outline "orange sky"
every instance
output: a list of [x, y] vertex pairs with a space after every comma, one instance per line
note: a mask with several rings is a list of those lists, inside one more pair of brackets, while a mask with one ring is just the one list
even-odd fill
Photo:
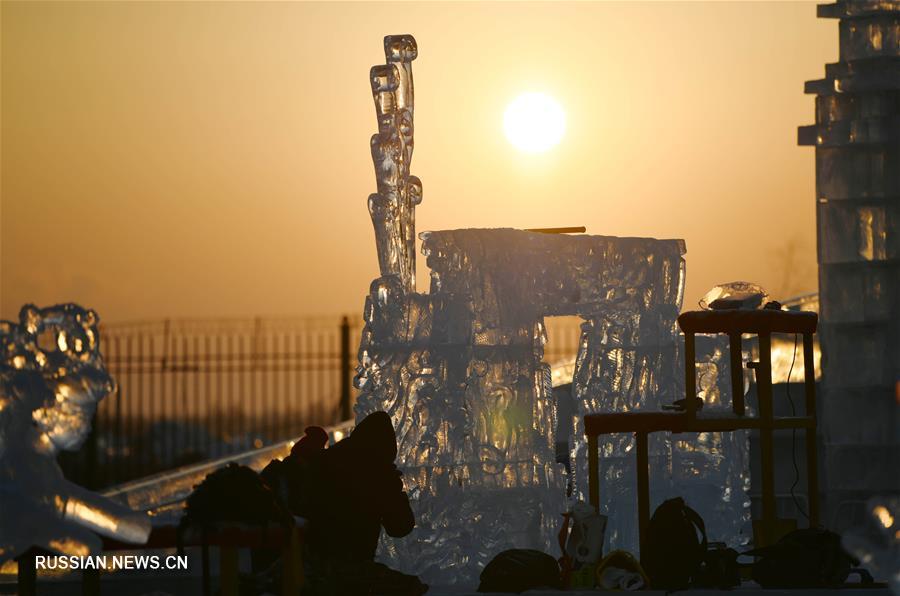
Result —
[[[421, 55], [414, 65], [416, 92], [416, 144], [412, 172], [423, 180], [424, 201], [417, 211], [418, 228], [587, 226], [589, 233], [687, 239], [687, 309], [714, 283], [742, 279], [761, 282], [777, 297], [816, 289], [813, 150], [796, 146], [796, 126], [814, 122], [813, 98], [802, 93], [804, 80], [822, 77], [824, 63], [837, 59], [837, 22], [815, 19], [815, 3], [426, 3], [20, 3], [2, 2], [2, 195], [0, 199], [0, 318], [14, 318], [22, 304], [73, 301], [95, 308], [106, 321], [185, 316], [359, 313], [377, 264], [366, 200], [375, 187], [368, 141], [376, 126], [367, 77], [369, 66], [383, 62], [381, 39], [387, 33], [413, 33]], [[519, 92], [540, 90], [555, 96], [567, 112], [568, 130], [561, 144], [549, 153], [529, 157], [511, 148], [502, 132], [503, 109]], [[795, 275], [786, 277], [782, 256], [791, 257]], [[419, 256], [420, 286], [428, 285], [423, 257]]]

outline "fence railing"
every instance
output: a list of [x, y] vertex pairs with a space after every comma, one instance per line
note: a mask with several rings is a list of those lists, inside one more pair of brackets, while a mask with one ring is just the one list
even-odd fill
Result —
[[348, 415], [348, 405], [352, 402], [351, 381], [361, 327], [356, 316], [312, 319], [176, 320], [104, 326], [101, 330], [101, 347], [107, 368], [119, 387], [100, 404], [91, 436], [82, 451], [60, 458], [67, 476], [95, 488], [128, 480], [189, 463], [222, 456], [298, 436], [307, 424], [332, 425]]
[[[220, 320], [173, 320], [107, 325], [101, 329], [101, 348], [107, 368], [119, 387], [100, 404], [91, 436], [80, 451], [61, 455], [60, 462], [68, 478], [96, 489], [187, 464], [237, 453], [299, 436], [307, 425], [332, 425], [350, 417], [356, 391], [352, 387], [362, 323], [358, 316], [335, 318], [263, 318]], [[579, 340], [578, 319], [547, 319], [549, 341], [544, 359], [549, 362], [574, 355]]]

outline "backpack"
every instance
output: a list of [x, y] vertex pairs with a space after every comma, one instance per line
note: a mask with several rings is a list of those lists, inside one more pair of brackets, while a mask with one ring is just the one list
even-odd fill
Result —
[[558, 589], [562, 588], [558, 563], [553, 557], [540, 551], [529, 549], [510, 549], [502, 552], [495, 556], [485, 567], [480, 576], [480, 583], [477, 592], [491, 592], [518, 593], [534, 588], [544, 587]]
[[188, 497], [186, 501], [184, 514], [179, 523], [177, 533], [180, 551], [184, 533], [193, 526], [205, 531], [220, 523], [240, 523], [251, 525], [265, 526], [273, 522], [289, 528], [293, 523], [293, 518], [270, 489], [263, 482], [259, 475], [248, 467], [231, 463], [208, 474]]
[[852, 566], [859, 563], [842, 549], [840, 535], [827, 530], [814, 528], [791, 531], [773, 545], [748, 551], [742, 554], [760, 557], [753, 565], [752, 572], [753, 579], [764, 588], [830, 588], [842, 586], [850, 574]]
[[707, 548], [707, 540], [704, 522], [697, 512], [687, 506], [682, 498], [676, 497], [662, 503], [656, 510], [650, 520], [646, 535], [645, 543], [642, 547], [640, 563], [650, 578], [652, 589], [676, 590], [688, 588], [693, 578], [697, 576], [705, 557]]
[[737, 560], [739, 554], [736, 550], [729, 548], [722, 542], [714, 542], [709, 544], [709, 548], [706, 552], [702, 566], [692, 582], [692, 587], [725, 590], [740, 586], [741, 580], [740, 567]]

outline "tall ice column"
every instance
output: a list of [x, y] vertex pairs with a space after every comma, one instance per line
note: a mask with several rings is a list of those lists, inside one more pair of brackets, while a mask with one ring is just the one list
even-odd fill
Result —
[[418, 178], [409, 174], [413, 148], [413, 134], [414, 94], [411, 62], [418, 56], [415, 39], [410, 35], [396, 35], [383, 38], [387, 64], [372, 67], [370, 77], [379, 130], [371, 139], [371, 150], [377, 182], [377, 193], [370, 195], [368, 205], [375, 232], [381, 276], [395, 275], [400, 278], [403, 289], [408, 292], [415, 292], [415, 206], [421, 202], [422, 188]]
[[816, 124], [799, 128], [799, 144], [815, 146], [820, 313], [819, 331], [823, 354], [823, 384], [820, 426], [824, 450], [823, 480], [825, 525], [840, 532], [863, 518], [861, 507], [872, 495], [900, 493], [900, 408], [896, 403], [900, 371], [900, 165], [900, 0], [846, 0], [818, 7], [818, 17], [839, 19], [840, 60], [825, 67], [825, 79], [806, 82], [806, 92], [816, 94]]

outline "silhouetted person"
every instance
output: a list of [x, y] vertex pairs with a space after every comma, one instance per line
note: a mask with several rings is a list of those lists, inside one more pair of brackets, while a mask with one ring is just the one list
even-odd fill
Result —
[[376, 412], [365, 418], [348, 437], [328, 449], [314, 453], [310, 459], [301, 515], [309, 521], [306, 544], [310, 569], [309, 590], [315, 593], [337, 593], [420, 594], [426, 589], [415, 577], [403, 575], [373, 562], [382, 527], [392, 537], [407, 536], [416, 524], [401, 478], [401, 473], [394, 464], [397, 452], [396, 438], [389, 416], [383, 412]]
[[308, 483], [304, 478], [307, 474], [311, 462], [319, 452], [324, 449], [328, 441], [328, 434], [324, 429], [318, 426], [310, 426], [305, 429], [305, 435], [295, 443], [289, 455], [282, 460], [274, 459], [262, 470], [261, 477], [266, 484], [277, 495], [294, 515], [303, 515], [304, 504], [303, 486]]
[[291, 450], [289, 458], [298, 460], [302, 462], [308, 461], [315, 454], [326, 446], [328, 441], [328, 434], [322, 427], [316, 426], [310, 426], [305, 428], [305, 433], [303, 437], [295, 443]]

